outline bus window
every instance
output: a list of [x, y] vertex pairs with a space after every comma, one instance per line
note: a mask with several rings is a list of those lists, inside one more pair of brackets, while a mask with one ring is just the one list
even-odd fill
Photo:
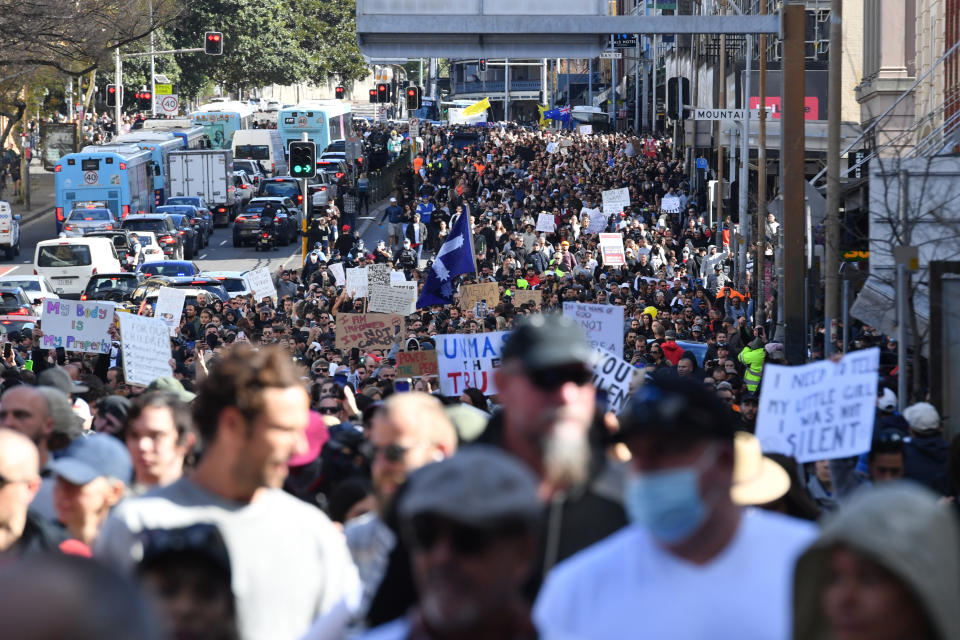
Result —
[[270, 160], [269, 146], [265, 145], [238, 145], [235, 150], [234, 157], [257, 160]]
[[91, 256], [89, 247], [81, 244], [75, 245], [59, 245], [55, 247], [42, 247], [39, 253], [38, 260], [38, 267], [58, 268], [65, 267], [87, 266], [91, 264]]

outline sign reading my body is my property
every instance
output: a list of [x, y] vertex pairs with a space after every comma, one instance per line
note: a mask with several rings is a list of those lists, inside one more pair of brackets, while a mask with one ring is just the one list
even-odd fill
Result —
[[761, 392], [756, 432], [764, 452], [782, 453], [794, 457], [799, 463], [854, 456], [869, 451], [872, 442], [877, 392], [879, 348], [872, 348], [847, 354], [838, 362], [826, 360], [793, 367], [766, 364], [763, 369]]
[[41, 325], [43, 330], [42, 349], [53, 349], [61, 347], [68, 351], [76, 351], [88, 353], [109, 353], [111, 348], [111, 339], [108, 332], [113, 321], [115, 307], [113, 303], [105, 302], [86, 302], [61, 299], [46, 299], [43, 304], [41, 316]]

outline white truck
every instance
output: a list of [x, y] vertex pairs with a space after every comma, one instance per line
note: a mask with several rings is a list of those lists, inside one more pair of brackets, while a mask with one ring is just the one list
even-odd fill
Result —
[[223, 149], [206, 149], [171, 152], [169, 158], [169, 196], [200, 196], [211, 212], [216, 226], [225, 226], [236, 217], [238, 203], [234, 184], [232, 151]]
[[0, 251], [3, 251], [4, 256], [7, 260], [11, 260], [20, 253], [20, 227], [21, 215], [13, 213], [9, 203], [5, 201], [0, 201]]

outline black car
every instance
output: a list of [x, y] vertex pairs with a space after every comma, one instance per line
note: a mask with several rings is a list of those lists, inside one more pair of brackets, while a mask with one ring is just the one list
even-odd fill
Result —
[[138, 286], [130, 297], [130, 302], [138, 307], [146, 298], [158, 295], [157, 291], [163, 287], [169, 287], [202, 290], [223, 301], [227, 301], [230, 296], [222, 282], [215, 278], [192, 276], [176, 276], [172, 277], [162, 276], [153, 276], [145, 280]]
[[177, 226], [169, 214], [138, 214], [129, 216], [121, 221], [121, 229], [136, 232], [152, 232], [156, 235], [158, 243], [167, 258], [183, 261], [186, 248], [184, 235], [180, 234]]
[[283, 197], [290, 198], [298, 207], [302, 207], [304, 201], [301, 186], [300, 180], [296, 178], [286, 176], [272, 178], [262, 181], [259, 186], [257, 196], [262, 197], [266, 196], [271, 197]]
[[156, 208], [156, 213], [166, 213], [172, 215], [181, 215], [185, 216], [198, 235], [199, 243], [199, 248], [205, 247], [208, 243], [209, 238], [212, 233], [212, 216], [209, 221], [209, 230], [207, 217], [209, 217], [209, 212], [205, 213], [193, 205], [179, 204], [167, 204]]
[[81, 301], [88, 300], [100, 300], [116, 302], [123, 302], [128, 301], [137, 287], [143, 280], [142, 274], [130, 272], [121, 272], [119, 273], [112, 273], [96, 274], [91, 276], [80, 298]]
[[199, 252], [202, 247], [202, 232], [193, 226], [191, 218], [189, 216], [181, 214], [168, 214], [172, 220], [178, 232], [184, 239], [184, 258], [189, 260], [194, 258]]

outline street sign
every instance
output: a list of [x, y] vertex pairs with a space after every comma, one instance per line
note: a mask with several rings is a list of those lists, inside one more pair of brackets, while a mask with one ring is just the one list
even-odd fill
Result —
[[619, 49], [622, 48], [634, 48], [638, 45], [637, 34], [615, 34], [614, 41], [614, 47]]
[[173, 85], [169, 83], [156, 83], [154, 93], [157, 95], [169, 95], [173, 94]]
[[696, 160], [696, 169], [708, 170], [708, 163], [706, 158], [702, 157], [698, 157]]
[[167, 115], [176, 115], [179, 111], [179, 104], [178, 95], [158, 95], [154, 94], [154, 99], [157, 110]]
[[[165, 74], [159, 73], [154, 73], [154, 83], [158, 85], [161, 84], [172, 84], [168, 78]], [[156, 91], [159, 92], [159, 89]]]
[[744, 120], [746, 117], [746, 109], [723, 109], [701, 108], [696, 108], [694, 111], [694, 119], [699, 120]]
[[600, 54], [600, 59], [622, 59], [622, 53], [618, 51], [605, 51]]
[[409, 134], [412, 139], [420, 136], [419, 128], [420, 124], [420, 119], [416, 118], [410, 118], [408, 123], [409, 127]]

